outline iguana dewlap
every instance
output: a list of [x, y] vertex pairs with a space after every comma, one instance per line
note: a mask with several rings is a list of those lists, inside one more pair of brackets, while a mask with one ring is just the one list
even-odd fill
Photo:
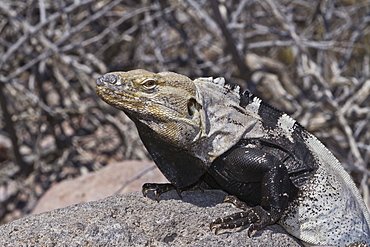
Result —
[[307, 245], [321, 245], [344, 246], [361, 241], [370, 245], [370, 218], [369, 213], [353, 181], [330, 151], [316, 138], [286, 114], [264, 103], [257, 97], [247, 92], [240, 93], [238, 87], [234, 88], [224, 84], [224, 78], [200, 78], [192, 80], [185, 76], [171, 72], [153, 73], [143, 70], [135, 70], [126, 72], [114, 72], [101, 76], [97, 81], [96, 92], [105, 102], [123, 111], [135, 122], [141, 139], [160, 170], [171, 183], [164, 185], [148, 184], [143, 185], [143, 191], [154, 189], [158, 196], [169, 189], [185, 190], [203, 183], [215, 189], [221, 189], [231, 194], [226, 199], [242, 209], [242, 212], [228, 217], [215, 219], [210, 226], [217, 230], [247, 226], [249, 233], [275, 223], [282, 225], [287, 231]]

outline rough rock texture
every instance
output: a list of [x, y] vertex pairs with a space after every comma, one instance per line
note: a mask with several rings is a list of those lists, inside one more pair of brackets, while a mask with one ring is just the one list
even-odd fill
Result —
[[96, 172], [92, 172], [77, 178], [63, 181], [52, 186], [39, 200], [36, 206], [31, 213], [32, 214], [40, 213], [68, 206], [73, 204], [93, 201], [105, 198], [112, 195], [124, 185], [124, 189], [120, 190], [120, 194], [125, 194], [127, 193], [141, 190], [142, 184], [146, 182], [155, 183], [164, 183], [168, 181], [156, 167], [149, 171], [150, 167], [155, 166], [154, 162], [144, 161], [126, 161], [124, 162], [113, 163]]
[[216, 217], [240, 211], [229, 203], [222, 203], [225, 193], [218, 191], [193, 192], [183, 192], [183, 200], [180, 200], [175, 192], [169, 192], [162, 195], [159, 203], [153, 200], [153, 194], [150, 194], [150, 198], [145, 198], [138, 192], [122, 195], [113, 196], [102, 200], [74, 205], [48, 212], [23, 218], [4, 225], [0, 227], [0, 246], [301, 246], [294, 238], [286, 234], [284, 230], [278, 225], [269, 226], [263, 230], [254, 233], [253, 238], [248, 238], [246, 229], [225, 232], [215, 235], [209, 228], [209, 223]]

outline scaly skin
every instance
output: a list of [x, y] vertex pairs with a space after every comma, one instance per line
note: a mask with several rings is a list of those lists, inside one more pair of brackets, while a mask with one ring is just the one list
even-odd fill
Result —
[[266, 104], [249, 92], [240, 93], [238, 87], [234, 88], [224, 84], [224, 78], [200, 78], [192, 80], [185, 76], [170, 72], [154, 73], [143, 70], [109, 73], [97, 79], [96, 92], [105, 102], [125, 112], [136, 124], [140, 137], [159, 168], [171, 183], [162, 185], [152, 184], [144, 184], [143, 189], [144, 196], [148, 190], [155, 190], [157, 201], [160, 194], [175, 188], [179, 194], [184, 190], [205, 184], [209, 187], [223, 190], [232, 195], [225, 199], [243, 210], [241, 213], [222, 218], [216, 218], [210, 225], [217, 232], [221, 230], [247, 226], [249, 235], [271, 224], [279, 223], [291, 234], [299, 239], [306, 245], [361, 246], [361, 241], [370, 243], [370, 218], [369, 213], [356, 187], [338, 161], [324, 145], [294, 120], [284, 113]]

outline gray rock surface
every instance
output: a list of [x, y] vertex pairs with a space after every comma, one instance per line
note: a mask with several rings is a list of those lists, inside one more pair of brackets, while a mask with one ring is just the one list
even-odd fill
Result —
[[224, 216], [241, 210], [228, 203], [221, 203], [226, 193], [219, 191], [192, 191], [183, 193], [183, 200], [179, 199], [175, 192], [169, 192], [162, 195], [159, 204], [154, 199], [151, 193], [148, 198], [143, 197], [139, 192], [109, 197], [102, 200], [74, 205], [52, 211], [26, 217], [0, 226], [0, 246], [301, 246], [298, 242], [277, 225], [270, 226], [260, 231], [255, 232], [251, 239], [247, 236], [247, 229], [241, 229], [221, 232], [217, 235], [208, 229], [210, 221], [219, 216]]

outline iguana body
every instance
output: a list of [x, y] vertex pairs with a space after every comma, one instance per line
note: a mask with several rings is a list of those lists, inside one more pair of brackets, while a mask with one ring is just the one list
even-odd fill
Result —
[[154, 73], [143, 70], [135, 70], [127, 72], [115, 72], [104, 75], [98, 79], [96, 89], [99, 96], [109, 104], [123, 111], [134, 121], [143, 142], [159, 168], [172, 185], [144, 185], [143, 190], [155, 189], [158, 194], [173, 188], [179, 191], [193, 187], [202, 182], [216, 189], [221, 189], [231, 194], [227, 199], [245, 211], [229, 217], [215, 219], [210, 226], [218, 231], [222, 229], [230, 229], [246, 225], [251, 232], [277, 222], [291, 234], [309, 245], [325, 245], [344, 246], [360, 241], [370, 244], [370, 215], [355, 185], [338, 161], [324, 145], [289, 116], [264, 103], [256, 97], [246, 92], [241, 94], [238, 87], [234, 88], [224, 84], [224, 78], [199, 78], [193, 81], [185, 76], [170, 72]]

